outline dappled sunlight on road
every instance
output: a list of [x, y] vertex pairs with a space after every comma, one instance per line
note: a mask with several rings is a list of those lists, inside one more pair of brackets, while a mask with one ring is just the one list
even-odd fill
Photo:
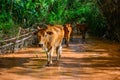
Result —
[[[120, 80], [120, 47], [119, 43], [107, 42], [109, 41], [102, 40], [95, 38], [88, 38], [86, 43], [84, 44], [78, 43], [79, 41], [75, 43], [76, 42], [71, 42], [69, 47], [68, 48], [64, 45], [63, 44], [62, 56], [61, 60], [59, 62], [55, 60], [56, 54], [54, 54], [53, 63], [53, 64], [49, 66], [45, 66], [46, 64], [46, 56], [44, 51], [40, 48], [25, 48], [13, 54], [10, 54], [0, 55], [0, 80], [67, 80], [103, 80], [101, 79], [108, 80]], [[9, 77], [6, 76], [10, 75], [9, 76]]]

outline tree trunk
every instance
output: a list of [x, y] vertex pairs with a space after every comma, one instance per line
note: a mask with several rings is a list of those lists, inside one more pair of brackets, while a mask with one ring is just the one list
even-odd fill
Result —
[[105, 17], [106, 17], [108, 25], [107, 24], [107, 28], [106, 37], [112, 40], [120, 41], [120, 23], [119, 25], [120, 21], [120, 8], [119, 3], [120, 1], [118, 0], [97, 0], [97, 1], [102, 12]]

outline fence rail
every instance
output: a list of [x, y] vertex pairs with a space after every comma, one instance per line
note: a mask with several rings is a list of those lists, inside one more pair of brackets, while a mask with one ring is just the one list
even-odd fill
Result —
[[9, 40], [0, 41], [0, 44], [4, 44], [0, 46], [0, 54], [11, 53], [13, 53], [18, 50], [24, 47], [31, 46], [33, 44], [34, 40], [34, 36], [32, 35], [33, 31], [28, 33], [27, 33], [19, 36], [19, 37], [8, 39]]

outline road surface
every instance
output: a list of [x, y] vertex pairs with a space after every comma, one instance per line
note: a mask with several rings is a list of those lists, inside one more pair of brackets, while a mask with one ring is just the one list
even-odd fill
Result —
[[53, 64], [49, 66], [45, 66], [46, 64], [46, 56], [44, 52], [41, 48], [36, 47], [24, 48], [12, 54], [8, 54], [0, 55], [0, 80], [120, 80], [120, 44], [100, 39], [94, 38], [92, 37], [87, 39], [85, 44], [82, 44], [81, 42], [81, 38], [77, 37], [75, 37], [68, 48], [63, 45], [62, 56], [61, 60], [58, 62], [55, 60], [56, 54], [54, 54], [53, 63]]

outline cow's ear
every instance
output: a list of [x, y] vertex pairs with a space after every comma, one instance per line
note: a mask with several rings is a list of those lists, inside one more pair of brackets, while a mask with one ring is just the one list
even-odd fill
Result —
[[63, 27], [66, 27], [66, 24], [64, 24]]
[[37, 31], [35, 31], [34, 30], [33, 35], [36, 35], [38, 33], [38, 29]]
[[41, 29], [38, 25], [37, 28], [39, 31]]
[[54, 32], [48, 31], [47, 34], [52, 35], [53, 33]]

